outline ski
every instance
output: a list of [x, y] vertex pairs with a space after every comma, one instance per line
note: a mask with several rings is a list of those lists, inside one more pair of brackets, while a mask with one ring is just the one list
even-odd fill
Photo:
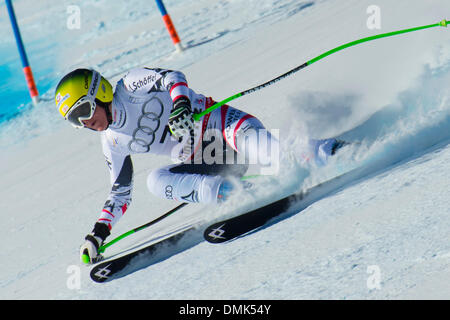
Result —
[[296, 192], [288, 195], [280, 199], [234, 217], [214, 223], [207, 227], [204, 231], [203, 236], [205, 240], [211, 243], [223, 243], [238, 238], [263, 226], [272, 219], [281, 215], [291, 209], [300, 210], [304, 209], [313, 203], [355, 180], [367, 173], [365, 168], [360, 168], [348, 172], [303, 191]]
[[286, 211], [292, 202], [300, 201], [304, 196], [306, 194], [301, 192], [292, 194], [274, 202], [268, 204], [264, 206], [231, 218], [217, 222], [207, 227], [204, 232], [204, 239], [211, 243], [222, 243], [234, 239], [258, 228], [266, 224], [270, 220]]
[[90, 272], [91, 279], [96, 282], [101, 283], [122, 277], [162, 260], [176, 253], [176, 245], [189, 234], [192, 234], [195, 230], [194, 226], [191, 228], [181, 231], [162, 240], [144, 247], [140, 249], [119, 257], [106, 260], [104, 260], [98, 264], [94, 265]]

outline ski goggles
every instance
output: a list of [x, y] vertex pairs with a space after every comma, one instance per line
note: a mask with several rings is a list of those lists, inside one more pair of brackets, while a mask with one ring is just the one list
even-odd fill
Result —
[[66, 115], [66, 119], [76, 128], [81, 128], [85, 127], [83, 121], [88, 120], [92, 118], [95, 112], [96, 108], [95, 98], [97, 94], [98, 89], [100, 85], [101, 75], [93, 69], [91, 83], [88, 90], [87, 95], [79, 99], [72, 107]]
[[69, 111], [66, 116], [66, 118], [73, 126], [77, 128], [81, 128], [85, 127], [83, 120], [88, 120], [92, 118], [95, 112], [96, 108], [96, 104], [94, 100], [87, 96], [77, 101], [73, 107]]

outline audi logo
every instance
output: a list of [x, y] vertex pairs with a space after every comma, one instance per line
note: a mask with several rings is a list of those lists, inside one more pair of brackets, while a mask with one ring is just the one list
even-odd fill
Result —
[[132, 135], [132, 140], [129, 142], [128, 147], [131, 152], [141, 153], [145, 153], [150, 151], [150, 147], [154, 142], [156, 137], [156, 133], [160, 126], [160, 121], [164, 111], [164, 106], [161, 100], [157, 97], [153, 97], [153, 98], [144, 103], [142, 107], [142, 115], [138, 119], [137, 123], [137, 127], [134, 131]]
[[171, 185], [167, 185], [165, 188], [165, 195], [167, 199], [169, 199], [173, 200], [172, 191], [173, 193], [173, 187]]

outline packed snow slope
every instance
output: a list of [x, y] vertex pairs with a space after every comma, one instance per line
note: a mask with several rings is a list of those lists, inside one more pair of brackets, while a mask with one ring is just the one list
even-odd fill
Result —
[[[360, 166], [366, 168], [363, 174], [305, 208], [295, 205], [281, 217], [257, 232], [223, 245], [214, 245], [191, 238], [166, 258], [127, 276], [104, 284], [96, 284], [89, 279], [89, 268], [79, 264], [78, 249], [95, 222], [110, 189], [108, 172], [102, 154], [98, 135], [88, 130], [74, 130], [59, 117], [52, 101], [53, 90], [60, 77], [75, 67], [94, 67], [115, 82], [131, 67], [150, 66], [178, 69], [185, 73], [191, 88], [219, 100], [269, 80], [336, 46], [370, 35], [434, 23], [450, 16], [450, 3], [446, 0], [378, 1], [382, 29], [369, 29], [366, 22], [373, 14], [366, 12], [372, 1], [309, 0], [164, 1], [187, 50], [181, 54], [174, 53], [156, 8], [136, 0], [127, 2], [85, 1], [81, 5], [81, 29], [66, 29], [66, 9], [71, 1], [22, 1], [14, 1], [25, 40], [46, 42], [48, 55], [53, 56], [53, 89], [43, 93], [44, 101], [25, 114], [0, 126], [1, 204], [0, 299], [417, 299], [450, 299], [450, 169], [450, 29], [435, 28], [362, 44], [335, 54], [274, 85], [234, 101], [232, 105], [255, 115], [270, 129], [280, 133], [282, 166], [278, 175], [264, 177], [256, 182], [253, 194], [238, 194], [220, 208], [192, 204], [166, 220], [113, 246], [107, 254], [113, 255], [196, 221], [212, 221], [268, 201], [288, 192], [308, 187]], [[135, 172], [133, 202], [126, 214], [113, 230], [114, 237], [159, 216], [178, 204], [154, 197], [146, 190], [146, 178], [151, 169], [170, 163], [165, 158], [141, 155], [133, 157]], [[296, 159], [296, 148], [308, 137], [322, 138], [336, 136], [355, 143], [346, 147], [324, 168], [305, 166]]]

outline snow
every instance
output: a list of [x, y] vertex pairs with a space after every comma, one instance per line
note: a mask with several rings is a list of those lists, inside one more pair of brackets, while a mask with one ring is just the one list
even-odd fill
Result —
[[[447, 0], [419, 1], [376, 1], [381, 10], [381, 30], [368, 30], [366, 9], [372, 2], [359, 0], [339, 1], [335, 0], [297, 1], [292, 0], [164, 1], [187, 51], [176, 55], [154, 3], [150, 6], [135, 0], [126, 2], [84, 1], [80, 6], [82, 18], [80, 31], [65, 28], [69, 1], [51, 2], [14, 1], [24, 38], [50, 49], [52, 68], [53, 89], [43, 93], [44, 100], [33, 111], [0, 126], [1, 204], [0, 295], [2, 299], [402, 299], [450, 299], [450, 206], [448, 195], [450, 188], [450, 107], [449, 102], [450, 34], [447, 28], [435, 28], [362, 44], [332, 55], [269, 87], [234, 101], [230, 104], [255, 115], [270, 129], [279, 129], [284, 148], [282, 170], [278, 176], [263, 178], [254, 197], [237, 196], [223, 209], [191, 205], [147, 230], [137, 233], [107, 249], [107, 254], [115, 254], [198, 220], [213, 220], [302, 187], [310, 186], [363, 164], [367, 169], [364, 174], [300, 211], [293, 209], [261, 230], [227, 244], [214, 245], [192, 238], [177, 253], [155, 264], [109, 283], [97, 284], [89, 279], [89, 268], [79, 264], [78, 248], [95, 221], [110, 189], [108, 176], [98, 136], [90, 131], [76, 130], [60, 119], [52, 100], [54, 87], [61, 76], [75, 67], [91, 66], [116, 81], [130, 68], [144, 65], [180, 69], [186, 74], [191, 88], [219, 100], [267, 81], [338, 45], [366, 36], [437, 22], [449, 17], [450, 6]], [[168, 164], [169, 159], [141, 155], [133, 157], [135, 171], [133, 204], [113, 231], [112, 238], [156, 218], [178, 204], [149, 195], [145, 179], [152, 168]], [[307, 136], [322, 138], [336, 135], [359, 143], [347, 147], [325, 168], [305, 168], [295, 160], [295, 146]], [[6, 28], [2, 28], [2, 39], [7, 39]]]

